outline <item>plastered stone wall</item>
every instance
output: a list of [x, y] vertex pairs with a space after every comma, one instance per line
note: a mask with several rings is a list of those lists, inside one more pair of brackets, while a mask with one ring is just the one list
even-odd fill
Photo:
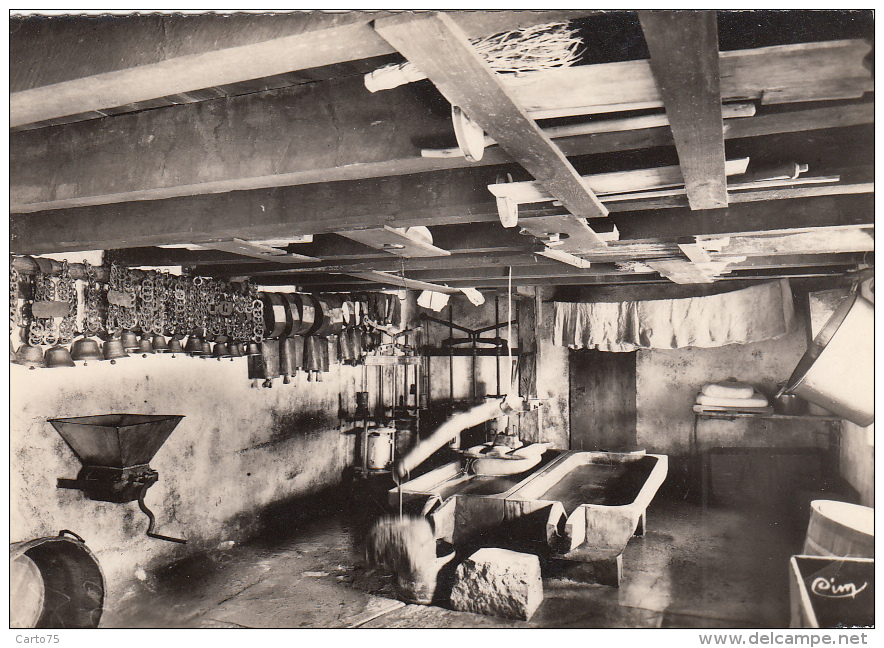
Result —
[[[130, 577], [136, 569], [159, 565], [227, 540], [239, 541], [254, 533], [258, 514], [270, 504], [313, 493], [341, 481], [343, 470], [355, 461], [356, 436], [340, 434], [339, 410], [353, 407], [359, 369], [334, 365], [321, 383], [308, 383], [303, 373], [288, 386], [275, 379], [273, 389], [251, 388], [245, 359], [217, 361], [161, 355], [129, 358], [115, 364], [96, 362], [84, 367], [30, 370], [16, 365], [10, 365], [10, 542], [57, 534], [64, 527], [81, 535], [98, 558], [110, 584]], [[46, 420], [55, 417], [72, 417], [108, 413], [179, 414], [185, 417], [149, 464], [159, 472], [159, 482], [147, 490], [146, 503], [157, 515], [156, 533], [188, 539], [188, 545], [178, 545], [145, 537], [148, 521], [135, 502], [120, 504], [88, 500], [80, 491], [55, 488], [57, 477], [74, 478], [82, 464]]]
[[[649, 451], [684, 455], [688, 452], [694, 420], [692, 407], [701, 388], [707, 383], [732, 378], [754, 385], [769, 397], [776, 393], [776, 385], [788, 379], [806, 349], [806, 337], [802, 326], [795, 332], [776, 339], [744, 345], [730, 345], [714, 348], [689, 348], [670, 350], [639, 349], [637, 357], [637, 443]], [[732, 421], [702, 420], [698, 432], [702, 447], [723, 446], [779, 446], [812, 445], [814, 437], [812, 428], [820, 424], [800, 420], [771, 422], [748, 419], [737, 419]]]

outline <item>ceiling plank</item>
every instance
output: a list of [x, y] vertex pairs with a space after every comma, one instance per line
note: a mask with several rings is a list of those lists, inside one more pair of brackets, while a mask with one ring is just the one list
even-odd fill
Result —
[[[10, 39], [11, 80], [10, 121], [11, 127], [89, 111], [117, 107], [151, 99], [310, 68], [395, 53], [394, 49], [375, 33], [369, 23], [390, 12], [313, 12], [265, 15], [131, 16], [116, 20], [72, 20], [19, 19]], [[456, 12], [450, 17], [472, 38], [521, 27], [587, 15], [587, 11], [559, 12]], [[90, 47], [83, 48], [84, 30], [88, 30]], [[60, 56], [47, 57], [45, 52], [61, 52]]]
[[[581, 176], [585, 183], [604, 203], [606, 194], [616, 194], [610, 198], [623, 200], [624, 196], [615, 195], [632, 192], [647, 191], [683, 185], [685, 181], [679, 166], [666, 166]], [[497, 183], [489, 186], [489, 190], [498, 198], [508, 198], [519, 204], [545, 202], [554, 199], [540, 181], [534, 181]], [[723, 168], [727, 176], [745, 174], [750, 158], [727, 160]]]
[[288, 262], [297, 262], [318, 261], [314, 257], [298, 254], [291, 254], [273, 247], [260, 245], [239, 239], [234, 238], [232, 241], [225, 241], [202, 245], [206, 248], [253, 258], [271, 261], [275, 263]]
[[405, 258], [445, 256], [450, 255], [450, 251], [437, 247], [428, 241], [421, 239], [419, 235], [395, 228], [385, 226], [381, 228], [370, 228], [357, 230], [337, 231], [339, 235], [359, 242], [370, 247], [386, 251], [393, 255]]
[[392, 285], [419, 290], [428, 290], [450, 294], [457, 292], [457, 290], [446, 286], [407, 278], [384, 272], [361, 272], [357, 273], [347, 273], [358, 278], [373, 281], [382, 284]]
[[[495, 73], [487, 65], [457, 25], [446, 14], [404, 14], [375, 21], [375, 29], [429, 78], [452, 105], [458, 107], [485, 130], [499, 145], [536, 178], [577, 218], [606, 216], [608, 211], [585, 184], [562, 152], [526, 113], [506, 90]], [[595, 245], [605, 245], [599, 238]]]
[[728, 202], [725, 168], [724, 134], [722, 117], [717, 24], [716, 11], [671, 11], [645, 10], [638, 13], [651, 56], [650, 65], [662, 96], [673, 134], [690, 206], [694, 210], [726, 207]]

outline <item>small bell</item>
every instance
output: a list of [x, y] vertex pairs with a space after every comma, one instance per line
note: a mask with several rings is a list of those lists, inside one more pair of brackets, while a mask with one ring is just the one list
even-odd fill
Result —
[[75, 367], [75, 364], [68, 349], [60, 345], [56, 345], [46, 351], [44, 357], [45, 366], [48, 368], [71, 367]]
[[143, 358], [146, 358], [148, 354], [153, 354], [155, 353], [150, 339], [146, 336], [141, 338], [139, 343], [139, 347], [138, 351], [141, 353]]
[[212, 356], [212, 346], [210, 342], [205, 339], [201, 344], [202, 351], [201, 356], [203, 358], [207, 358]]
[[84, 337], [73, 342], [70, 355], [75, 362], [83, 362], [85, 367], [88, 361], [100, 361], [104, 359], [97, 341], [89, 337]]
[[20, 365], [28, 367], [30, 369], [34, 369], [38, 367], [44, 367], [44, 354], [42, 350], [39, 346], [32, 346], [24, 343], [16, 352], [16, 363]]
[[228, 345], [230, 353], [231, 361], [232, 361], [236, 358], [244, 357], [243, 349], [242, 344], [238, 343], [232, 343]]
[[258, 356], [262, 355], [261, 353], [261, 349], [259, 344], [254, 342], [249, 342], [246, 352], [246, 356]]
[[154, 353], [169, 353], [169, 347], [163, 335], [156, 334], [152, 336], [151, 342], [151, 346]]
[[104, 343], [103, 350], [104, 360], [110, 360], [111, 364], [116, 364], [116, 359], [128, 357], [128, 354], [123, 347], [122, 342], [120, 338], [111, 338]]
[[184, 351], [179, 337], [175, 336], [169, 341], [168, 346], [168, 350], [172, 355], [173, 358], [177, 354], [183, 353]]
[[122, 347], [126, 352], [139, 350], [139, 338], [135, 332], [126, 330], [128, 331], [123, 331], [121, 337]]

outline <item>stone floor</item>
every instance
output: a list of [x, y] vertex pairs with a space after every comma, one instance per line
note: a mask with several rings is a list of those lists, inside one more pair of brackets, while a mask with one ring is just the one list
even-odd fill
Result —
[[362, 556], [361, 540], [368, 522], [379, 512], [370, 506], [338, 512], [246, 545], [217, 549], [131, 583], [118, 594], [110, 593], [101, 626], [118, 628], [161, 627], [219, 628], [223, 627], [278, 628], [518, 628], [780, 628], [788, 626], [788, 557], [800, 550], [801, 530], [772, 514], [722, 507], [703, 509], [697, 504], [658, 496], [649, 509], [646, 536], [633, 538], [624, 554], [624, 578], [620, 589], [565, 578], [543, 578], [545, 599], [530, 621], [520, 622], [454, 611], [435, 606], [407, 605], [396, 599], [390, 576], [368, 568]]

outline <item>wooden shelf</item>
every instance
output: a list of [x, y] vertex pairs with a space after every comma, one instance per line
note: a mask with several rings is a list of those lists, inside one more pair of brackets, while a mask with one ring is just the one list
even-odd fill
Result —
[[723, 419], [748, 418], [782, 420], [801, 420], [824, 421], [841, 421], [842, 419], [836, 416], [798, 415], [793, 415], [773, 413], [731, 412], [713, 411], [706, 412], [694, 412], [695, 416], [704, 418]]

